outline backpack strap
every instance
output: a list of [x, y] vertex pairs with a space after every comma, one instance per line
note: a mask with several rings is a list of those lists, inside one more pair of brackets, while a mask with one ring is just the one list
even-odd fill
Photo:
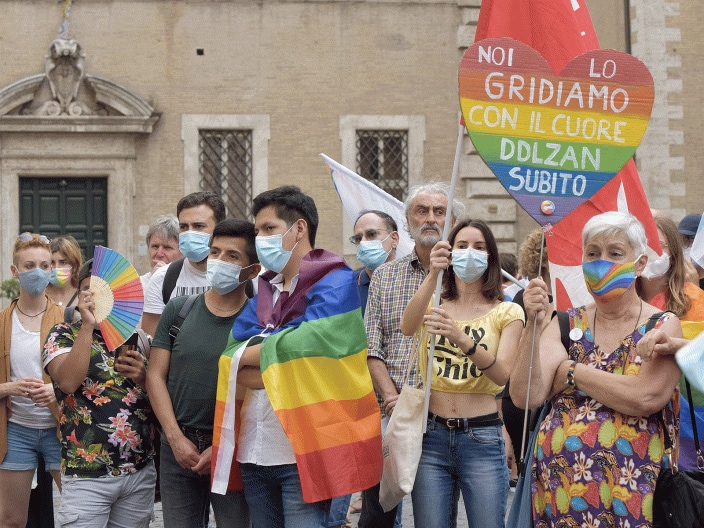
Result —
[[183, 323], [187, 317], [196, 299], [200, 294], [189, 295], [185, 302], [169, 329], [169, 335], [171, 342], [171, 346], [173, 347], [174, 342], [180, 331]]
[[162, 288], [162, 297], [164, 305], [167, 304], [175, 287], [181, 271], [184, 265], [185, 257], [168, 264], [169, 265], [166, 271]]

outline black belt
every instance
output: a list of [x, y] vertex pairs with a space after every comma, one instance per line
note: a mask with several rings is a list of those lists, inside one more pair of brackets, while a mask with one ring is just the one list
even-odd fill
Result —
[[200, 429], [184, 426], [179, 425], [179, 427], [183, 433], [187, 436], [202, 437], [212, 437], [213, 433], [213, 430], [206, 430]]
[[471, 428], [495, 426], [498, 425], [503, 425], [503, 423], [497, 412], [470, 418], [446, 418], [430, 412], [428, 414], [429, 421], [430, 420], [437, 423], [449, 430], [460, 429], [466, 430]]

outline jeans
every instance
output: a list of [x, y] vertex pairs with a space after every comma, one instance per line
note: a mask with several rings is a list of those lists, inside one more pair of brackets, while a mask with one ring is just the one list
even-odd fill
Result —
[[314, 503], [304, 503], [297, 464], [266, 466], [245, 463], [240, 465], [245, 495], [250, 512], [252, 523], [255, 528], [326, 528], [331, 500]]
[[154, 491], [156, 480], [156, 471], [152, 462], [135, 473], [117, 477], [83, 478], [62, 475], [61, 480], [62, 484], [61, 505], [56, 516], [59, 525], [66, 528], [148, 528], [153, 515]]
[[345, 495], [332, 499], [327, 526], [329, 528], [333, 528], [347, 524], [346, 523], [347, 515], [349, 508], [351, 499], [351, 495]]
[[[200, 475], [179, 465], [165, 436], [162, 435], [161, 443], [160, 484], [164, 525], [170, 528], [207, 528], [208, 524], [210, 506], [212, 505], [217, 526], [249, 528], [249, 515], [243, 491], [229, 492], [225, 495], [210, 493], [210, 474]], [[184, 432], [187, 438], [193, 442], [200, 453], [210, 447], [213, 436], [209, 434]]]
[[485, 528], [503, 528], [509, 484], [506, 454], [501, 425], [448, 429], [428, 419], [426, 433], [423, 438], [423, 447], [412, 495], [414, 524], [426, 528], [444, 528], [451, 525], [458, 495], [458, 488], [462, 492], [469, 525]]

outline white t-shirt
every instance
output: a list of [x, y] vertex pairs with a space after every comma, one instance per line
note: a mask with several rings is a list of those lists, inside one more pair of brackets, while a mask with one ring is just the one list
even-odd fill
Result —
[[[200, 271], [193, 266], [188, 259], [185, 259], [174, 289], [171, 294], [170, 299], [180, 296], [197, 294], [202, 293], [210, 289], [206, 276], [206, 271]], [[171, 264], [168, 264], [157, 269], [153, 273], [145, 291], [144, 312], [146, 313], [162, 315], [165, 306], [163, 299], [162, 290], [166, 272]]]
[[[10, 353], [10, 380], [14, 381], [29, 377], [42, 380], [41, 349], [42, 344], [39, 331], [33, 332], [25, 330], [20, 321], [15, 310], [12, 312], [12, 329]], [[12, 415], [10, 421], [28, 428], [41, 429], [56, 427], [56, 422], [49, 408], [37, 407], [30, 398], [11, 396], [11, 409]]]

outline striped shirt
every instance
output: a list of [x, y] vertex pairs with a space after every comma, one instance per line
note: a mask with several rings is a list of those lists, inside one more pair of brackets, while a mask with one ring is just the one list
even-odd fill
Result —
[[[411, 254], [389, 263], [383, 264], [373, 274], [369, 290], [365, 319], [368, 342], [368, 356], [384, 361], [390, 377], [400, 392], [408, 367], [413, 337], [404, 336], [401, 330], [401, 318], [408, 303], [420, 286], [426, 274], [414, 248]], [[409, 382], [415, 384], [416, 373], [414, 368], [410, 375]], [[383, 413], [383, 400], [377, 393], [377, 398]]]

